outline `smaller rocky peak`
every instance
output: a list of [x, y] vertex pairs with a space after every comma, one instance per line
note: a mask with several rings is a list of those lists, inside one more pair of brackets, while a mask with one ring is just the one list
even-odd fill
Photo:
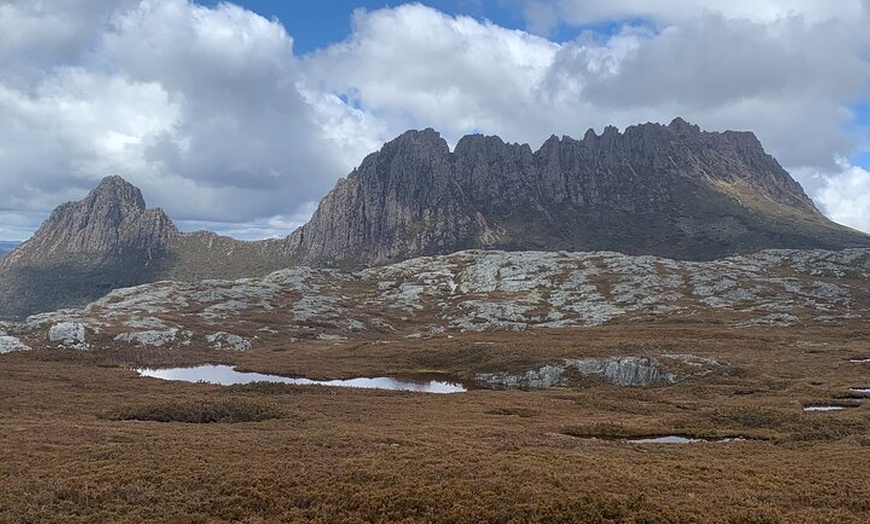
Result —
[[562, 148], [562, 140], [554, 134], [548, 138], [534, 154], [534, 155], [540, 159], [545, 159], [557, 156], [559, 155]]
[[701, 132], [700, 127], [689, 123], [682, 118], [677, 115], [670, 123], [667, 127], [671, 130], [679, 134], [700, 134]]
[[454, 154], [458, 156], [474, 156], [484, 154], [484, 155], [502, 150], [507, 146], [501, 138], [496, 135], [470, 134], [462, 137], [457, 144], [454, 150]]
[[144, 199], [140, 190], [120, 176], [116, 175], [111, 175], [103, 178], [97, 186], [91, 190], [85, 199], [93, 207], [98, 207], [106, 205], [118, 205], [122, 207], [129, 207], [138, 210], [143, 211], [147, 208]]
[[540, 149], [543, 150], [548, 150], [553, 148], [557, 148], [561, 145], [561, 140], [557, 135], [553, 134], [543, 143]]
[[2, 265], [8, 267], [45, 264], [70, 259], [73, 255], [83, 254], [105, 260], [109, 260], [136, 252], [152, 253], [165, 248], [178, 231], [170, 219], [159, 208], [147, 209], [140, 190], [119, 176], [110, 176], [105, 178], [80, 201], [62, 204], [54, 210], [33, 236], [2, 260]]
[[620, 134], [618, 128], [612, 125], [609, 125], [604, 128], [602, 135], [602, 137], [611, 136], [615, 136]]
[[427, 128], [423, 130], [410, 130], [398, 136], [398, 137], [384, 145], [380, 152], [384, 153], [391, 152], [395, 153], [408, 151], [426, 155], [432, 155], [449, 154], [449, 147], [446, 141], [441, 137], [440, 133], [431, 128]]

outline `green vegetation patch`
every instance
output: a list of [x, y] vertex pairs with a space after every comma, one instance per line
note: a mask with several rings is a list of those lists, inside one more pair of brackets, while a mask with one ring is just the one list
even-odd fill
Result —
[[281, 413], [270, 407], [235, 399], [230, 400], [200, 401], [185, 400], [159, 404], [129, 407], [111, 415], [107, 418], [118, 421], [133, 420], [163, 422], [175, 422], [200, 424], [213, 423], [227, 423], [258, 422], [272, 419], [281, 418]]

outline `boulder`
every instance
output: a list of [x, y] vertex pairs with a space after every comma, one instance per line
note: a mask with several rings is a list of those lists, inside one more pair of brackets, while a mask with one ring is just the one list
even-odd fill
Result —
[[77, 347], [84, 346], [86, 341], [86, 330], [84, 324], [77, 322], [60, 322], [51, 326], [48, 333], [48, 340], [53, 343], [58, 343], [64, 346], [71, 347]]
[[6, 335], [0, 335], [0, 354], [16, 351], [27, 351], [32, 349], [19, 339], [15, 337]]
[[206, 340], [213, 349], [226, 349], [236, 351], [246, 351], [251, 349], [251, 343], [247, 340], [240, 336], [235, 334], [219, 331], [206, 337]]
[[136, 343], [142, 346], [154, 346], [159, 347], [175, 341], [179, 332], [178, 327], [165, 330], [150, 330], [146, 331], [122, 333], [116, 336], [113, 340], [131, 343]]

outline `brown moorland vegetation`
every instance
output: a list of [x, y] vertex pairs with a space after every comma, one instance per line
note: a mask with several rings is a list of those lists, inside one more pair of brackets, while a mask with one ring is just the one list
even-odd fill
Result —
[[[581, 522], [862, 523], [870, 521], [870, 404], [848, 388], [870, 386], [870, 365], [849, 360], [870, 357], [870, 328], [864, 322], [779, 328], [732, 329], [715, 323], [619, 323], [595, 328], [443, 335], [427, 340], [305, 341], [268, 344], [245, 353], [123, 348], [90, 351], [47, 349], [0, 355], [0, 522]], [[592, 378], [577, 387], [533, 391], [476, 389], [448, 395], [262, 383], [230, 386], [162, 381], [138, 376], [130, 367], [220, 362], [259, 372], [326, 378], [437, 373], [470, 381], [477, 372], [525, 370], [566, 357], [655, 355], [686, 352], [720, 362], [711, 373], [656, 387], [620, 387]], [[685, 444], [631, 444], [626, 438], [672, 434], [695, 438], [736, 439]], [[833, 404], [851, 406], [837, 412], [804, 412], [804, 405]]]

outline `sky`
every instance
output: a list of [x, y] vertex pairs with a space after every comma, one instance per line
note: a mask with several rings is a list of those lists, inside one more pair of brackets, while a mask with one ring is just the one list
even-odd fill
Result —
[[668, 123], [677, 115], [709, 131], [751, 130], [812, 197], [819, 209], [836, 221], [870, 233], [870, 30], [870, 0], [444, 0], [419, 3], [337, 0], [326, 2], [165, 0], [0, 0], [0, 240], [27, 239], [57, 204], [82, 198], [104, 176], [117, 173], [141, 188], [150, 207], [162, 207], [182, 230], [207, 229], [246, 240], [285, 236], [308, 219], [320, 199], [370, 153], [407, 129], [433, 127], [453, 146], [464, 133], [479, 132], [538, 147], [551, 134], [582, 137], [587, 129], [620, 128], [649, 121]]

